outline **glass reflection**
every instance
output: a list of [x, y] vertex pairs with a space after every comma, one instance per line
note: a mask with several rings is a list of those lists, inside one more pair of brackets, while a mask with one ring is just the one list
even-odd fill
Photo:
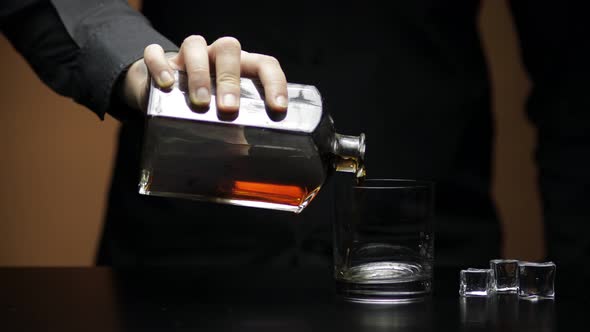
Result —
[[489, 297], [460, 297], [460, 304], [461, 320], [462, 326], [467, 328], [491, 325], [491, 310], [489, 309], [491, 302]]
[[529, 330], [540, 331], [555, 331], [555, 313], [554, 300], [541, 300], [532, 302], [524, 300], [520, 300], [518, 306], [519, 327]]
[[428, 330], [433, 327], [433, 317], [432, 302], [431, 298], [427, 298], [420, 302], [385, 304], [366, 304], [350, 303], [346, 304], [349, 322], [352, 323], [348, 328], [355, 327], [351, 330], [360, 331], [369, 331], [374, 332], [398, 330], [402, 331], [423, 330]]
[[516, 294], [497, 294], [489, 297], [464, 297], [460, 298], [460, 312], [462, 329], [467, 330], [484, 327], [496, 331], [503, 331], [508, 327], [518, 327], [519, 330], [532, 331], [555, 331], [555, 316], [554, 301], [548, 300], [533, 302], [520, 300]]

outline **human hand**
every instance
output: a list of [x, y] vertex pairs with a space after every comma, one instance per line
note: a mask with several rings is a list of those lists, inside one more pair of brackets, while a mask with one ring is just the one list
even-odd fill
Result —
[[288, 102], [286, 77], [280, 66], [278, 60], [270, 56], [242, 51], [238, 40], [231, 37], [223, 37], [208, 45], [203, 37], [193, 35], [186, 38], [183, 42], [178, 53], [171, 53], [165, 54], [161, 46], [154, 44], [147, 46], [144, 51], [144, 58], [135, 62], [128, 70], [122, 85], [123, 97], [128, 105], [134, 108], [145, 110], [147, 106], [147, 98], [150, 76], [154, 78], [156, 83], [163, 88], [171, 87], [174, 83], [173, 70], [179, 70], [186, 71], [188, 78], [189, 100], [197, 107], [207, 107], [211, 100], [211, 75], [215, 72], [216, 84], [216, 97], [217, 109], [222, 112], [237, 112], [239, 108], [240, 94], [240, 76], [257, 77], [264, 87], [266, 102], [271, 109], [281, 112], [286, 111]]

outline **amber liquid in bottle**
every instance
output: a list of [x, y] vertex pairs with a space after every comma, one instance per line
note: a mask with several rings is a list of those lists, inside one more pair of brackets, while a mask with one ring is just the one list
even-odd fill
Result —
[[[242, 180], [235, 180], [229, 191], [225, 188], [221, 188], [217, 194], [232, 199], [248, 199], [257, 200], [274, 204], [284, 204], [292, 206], [299, 206], [307, 201], [308, 204], [322, 187], [317, 185], [317, 181], [315, 180], [308, 183], [289, 184], [287, 183], [272, 183], [252, 181], [247, 181], [247, 179]], [[361, 186], [366, 176], [366, 170], [363, 164], [356, 159], [351, 161], [358, 167], [358, 171], [355, 175], [356, 184]], [[300, 177], [303, 179], [306, 177]]]
[[161, 196], [170, 196], [296, 212], [302, 211], [317, 194], [331, 169], [331, 156], [327, 154], [318, 154], [310, 136], [283, 132], [267, 129], [200, 123], [165, 117], [154, 117], [149, 121], [145, 139], [143, 168], [140, 189], [145, 194]]

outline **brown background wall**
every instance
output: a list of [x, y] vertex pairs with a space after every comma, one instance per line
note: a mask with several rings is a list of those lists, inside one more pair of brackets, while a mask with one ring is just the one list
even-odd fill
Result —
[[[101, 224], [115, 143], [117, 122], [110, 118], [102, 123], [90, 112], [68, 100], [55, 94], [41, 83], [3, 37], [0, 40], [0, 70], [4, 78], [0, 83], [0, 182], [0, 266], [46, 265], [75, 266], [91, 265]], [[538, 199], [535, 182], [535, 171], [531, 156], [535, 133], [525, 119], [522, 107], [528, 88], [526, 77], [520, 65], [516, 39], [510, 16], [503, 1], [487, 0], [484, 4], [481, 20], [481, 29], [493, 79], [494, 97], [497, 130], [494, 192], [504, 221], [506, 240], [504, 246], [505, 256], [527, 259], [538, 259], [543, 252]], [[137, 7], [139, 0], [129, 1]], [[526, 241], [517, 240], [526, 236]]]
[[535, 132], [525, 117], [523, 108], [529, 88], [529, 83], [521, 63], [517, 38], [509, 11], [505, 0], [484, 0], [480, 22], [481, 33], [491, 72], [494, 97], [493, 103], [496, 125], [496, 133], [494, 193], [503, 222], [505, 235], [504, 256], [534, 260], [543, 257], [544, 253], [540, 206], [536, 181], [536, 170], [534, 165], [533, 154], [535, 139]]

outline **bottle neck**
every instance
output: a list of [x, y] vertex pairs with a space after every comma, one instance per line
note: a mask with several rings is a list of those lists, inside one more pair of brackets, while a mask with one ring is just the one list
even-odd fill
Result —
[[362, 133], [358, 136], [341, 135], [336, 133], [332, 144], [332, 148], [334, 156], [334, 169], [339, 172], [355, 173], [357, 177], [364, 177], [365, 167], [364, 169], [365, 149], [365, 135]]

